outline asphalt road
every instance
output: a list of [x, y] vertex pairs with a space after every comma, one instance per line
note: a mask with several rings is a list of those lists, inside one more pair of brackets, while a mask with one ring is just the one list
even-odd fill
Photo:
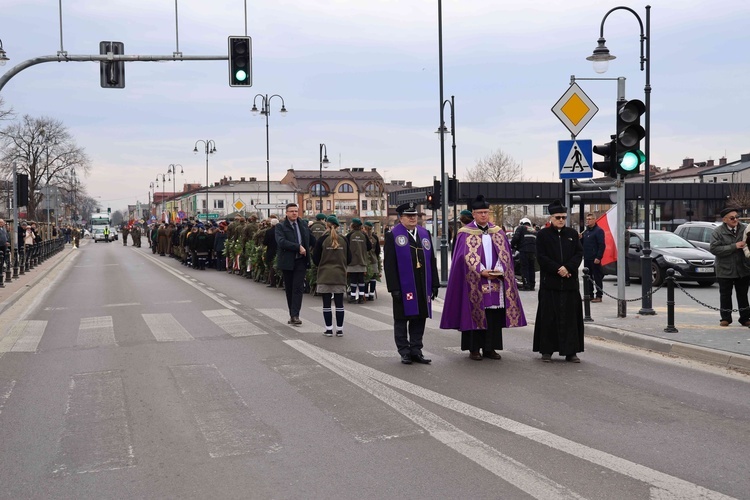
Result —
[[459, 333], [437, 329], [439, 317], [428, 322], [425, 353], [434, 364], [402, 366], [394, 348], [388, 295], [365, 305], [347, 305], [343, 339], [322, 337], [321, 299], [305, 296], [300, 329], [288, 326], [284, 293], [223, 272], [191, 270], [171, 259], [117, 244], [83, 246], [0, 317], [0, 498], [275, 498], [515, 498], [664, 499], [749, 497], [750, 387], [748, 376], [603, 341], [588, 340], [581, 364], [541, 362], [531, 350], [532, 327], [506, 330], [502, 361], [472, 361], [458, 349]]

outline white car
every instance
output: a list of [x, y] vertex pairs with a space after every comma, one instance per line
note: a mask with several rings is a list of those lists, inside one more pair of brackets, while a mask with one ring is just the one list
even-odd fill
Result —
[[[97, 229], [93, 229], [92, 233], [92, 237], [95, 242], [96, 243], [100, 241], [105, 241], [105, 237], [103, 229], [95, 228]], [[115, 239], [114, 235], [112, 230], [110, 230], [109, 239], [109, 241], [114, 241]]]

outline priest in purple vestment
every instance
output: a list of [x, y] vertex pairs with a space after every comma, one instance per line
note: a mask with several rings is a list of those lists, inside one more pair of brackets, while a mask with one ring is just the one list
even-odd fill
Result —
[[502, 327], [518, 327], [527, 325], [517, 287], [512, 252], [507, 237], [500, 227], [489, 222], [490, 205], [481, 194], [471, 204], [474, 221], [461, 228], [457, 235], [446, 293], [445, 305], [440, 324], [441, 329], [456, 329], [461, 331], [461, 349], [470, 352], [470, 359], [479, 361], [485, 358], [502, 359], [497, 350], [503, 350]]

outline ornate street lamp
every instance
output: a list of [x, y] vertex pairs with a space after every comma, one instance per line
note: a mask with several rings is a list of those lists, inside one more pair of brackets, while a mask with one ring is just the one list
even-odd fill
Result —
[[652, 306], [651, 288], [652, 284], [652, 262], [650, 242], [650, 217], [651, 213], [650, 188], [650, 99], [651, 92], [650, 75], [650, 13], [651, 5], [646, 5], [645, 30], [642, 18], [632, 9], [625, 6], [620, 6], [610, 9], [603, 17], [600, 27], [600, 33], [594, 53], [585, 59], [592, 61], [596, 72], [603, 73], [607, 71], [609, 62], [615, 58], [606, 46], [606, 41], [604, 37], [604, 27], [607, 17], [613, 12], [619, 10], [625, 10], [635, 15], [640, 27], [640, 70], [645, 72], [645, 143], [644, 152], [645, 156], [644, 195], [644, 238], [641, 261], [642, 291], [642, 306], [638, 314], [647, 315], [652, 315], [656, 314]]
[[[283, 97], [277, 94], [269, 96], [266, 94], [257, 94], [254, 98], [253, 105], [251, 112], [255, 115], [259, 113], [265, 117], [266, 127], [266, 149], [267, 171], [267, 202], [270, 206], [270, 167], [269, 128], [270, 102], [275, 96], [281, 100], [280, 112], [284, 117], [287, 111]], [[260, 97], [261, 99], [261, 107], [260, 112], [256, 106], [256, 100]], [[268, 210], [268, 214], [270, 217], [270, 207]]]
[[319, 183], [318, 188], [320, 200], [320, 209], [318, 213], [323, 213], [323, 189], [322, 172], [325, 163], [326, 168], [329, 163], [330, 163], [327, 157], [327, 148], [325, 144], [321, 142], [320, 147], [320, 158], [319, 162], [320, 170]]
[[198, 143], [203, 143], [205, 147], [206, 163], [206, 200], [205, 209], [206, 221], [208, 221], [209, 199], [209, 155], [216, 152], [216, 146], [214, 140], [208, 139], [210, 140], [200, 140], [196, 141], [194, 148], [194, 153], [198, 153], [198, 149], [197, 147]]
[[176, 177], [177, 173], [176, 168], [180, 166], [180, 175], [184, 175], [183, 169], [181, 164], [170, 164], [168, 167], [168, 174], [171, 178], [173, 185], [173, 195], [172, 199], [173, 203], [173, 212], [176, 204]]

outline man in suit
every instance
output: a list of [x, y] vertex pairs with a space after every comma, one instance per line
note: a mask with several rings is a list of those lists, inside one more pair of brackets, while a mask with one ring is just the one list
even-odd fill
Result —
[[286, 206], [286, 217], [284, 221], [276, 225], [275, 232], [275, 238], [277, 245], [277, 268], [281, 270], [283, 274], [284, 284], [290, 316], [289, 325], [298, 326], [302, 324], [299, 317], [304, 291], [304, 280], [309, 263], [310, 241], [310, 234], [308, 226], [299, 220], [299, 209], [297, 204], [291, 203]]
[[397, 207], [400, 223], [386, 234], [384, 245], [384, 267], [386, 275], [387, 288], [393, 299], [394, 333], [395, 342], [403, 364], [419, 363], [428, 364], [432, 361], [423, 356], [422, 349], [423, 345], [422, 341], [427, 318], [432, 316], [431, 303], [437, 296], [440, 285], [435, 256], [432, 248], [430, 232], [417, 225], [418, 213], [415, 203], [406, 203]]

